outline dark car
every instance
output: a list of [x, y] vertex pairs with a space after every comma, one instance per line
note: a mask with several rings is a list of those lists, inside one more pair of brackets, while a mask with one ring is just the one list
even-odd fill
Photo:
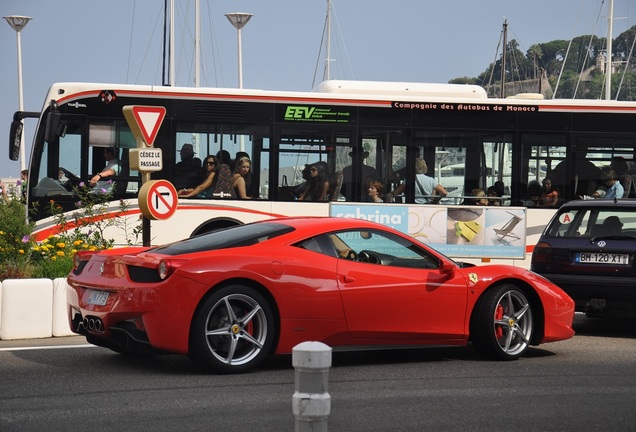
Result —
[[533, 252], [531, 269], [559, 286], [574, 299], [576, 312], [584, 312], [589, 316], [636, 315], [636, 267], [634, 263], [636, 242], [636, 200], [629, 199], [613, 200], [598, 199], [572, 201], [565, 204], [560, 208], [547, 226]]

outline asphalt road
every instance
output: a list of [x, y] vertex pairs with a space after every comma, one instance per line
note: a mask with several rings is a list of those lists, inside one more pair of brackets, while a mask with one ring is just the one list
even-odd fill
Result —
[[[573, 339], [532, 348], [526, 357], [514, 362], [494, 362], [482, 360], [471, 348], [405, 350], [334, 354], [329, 387], [332, 406], [328, 424], [330, 431], [599, 431], [635, 430], [636, 421], [636, 321], [584, 321], [577, 317], [577, 335]], [[269, 431], [294, 431], [294, 418], [290, 408], [295, 380], [290, 355], [273, 358], [255, 372], [241, 375], [221, 376], [202, 373], [184, 356], [133, 357], [116, 354], [106, 349], [86, 346], [80, 337], [0, 342], [0, 431]]]

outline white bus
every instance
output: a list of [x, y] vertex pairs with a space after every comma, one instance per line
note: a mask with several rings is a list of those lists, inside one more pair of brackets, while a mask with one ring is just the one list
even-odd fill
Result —
[[[636, 141], [636, 103], [593, 100], [547, 100], [526, 96], [490, 100], [481, 87], [467, 85], [342, 81], [325, 81], [311, 93], [219, 88], [187, 88], [114, 84], [57, 83], [51, 86], [41, 112], [17, 112], [12, 125], [10, 157], [17, 160], [22, 118], [39, 117], [29, 162], [28, 199], [33, 206], [39, 240], [55, 231], [54, 220], [43, 211], [52, 199], [66, 211], [75, 209], [77, 198], [72, 187], [90, 178], [104, 167], [103, 147], [115, 147], [122, 169], [115, 178], [113, 209], [121, 199], [131, 204], [127, 216], [136, 221], [141, 213], [136, 198], [143, 176], [130, 168], [129, 150], [138, 146], [122, 113], [123, 106], [162, 106], [167, 111], [153, 146], [162, 149], [163, 169], [151, 177], [177, 182], [174, 169], [184, 144], [191, 146], [201, 161], [209, 155], [248, 153], [252, 164], [249, 200], [205, 199], [180, 199], [175, 214], [168, 220], [151, 222], [151, 244], [160, 244], [215, 229], [283, 215], [301, 215], [365, 217], [396, 226], [456, 258], [497, 259], [527, 267], [527, 258], [554, 209], [534, 208], [528, 198], [528, 186], [550, 175], [563, 202], [594, 191], [601, 167], [609, 164], [612, 157], [621, 156], [634, 168]], [[443, 184], [451, 171], [453, 196], [439, 204], [416, 204], [416, 157], [427, 161], [429, 175]], [[298, 201], [296, 188], [303, 183], [304, 167], [321, 161], [329, 173], [329, 200], [324, 202]], [[503, 182], [502, 206], [479, 209], [461, 205], [466, 193], [478, 188], [485, 190], [496, 182]], [[370, 173], [383, 184], [384, 192], [394, 192], [402, 183], [408, 187], [385, 203], [369, 203], [366, 188]], [[71, 182], [59, 185], [60, 167]]]

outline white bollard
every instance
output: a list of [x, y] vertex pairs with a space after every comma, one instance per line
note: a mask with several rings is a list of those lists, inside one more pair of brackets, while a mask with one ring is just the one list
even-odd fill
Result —
[[331, 400], [328, 390], [328, 376], [332, 358], [332, 348], [320, 342], [304, 342], [294, 346], [292, 354], [292, 364], [295, 369], [295, 391], [292, 401], [292, 408], [295, 419], [295, 432], [326, 432], [328, 418], [330, 414]]

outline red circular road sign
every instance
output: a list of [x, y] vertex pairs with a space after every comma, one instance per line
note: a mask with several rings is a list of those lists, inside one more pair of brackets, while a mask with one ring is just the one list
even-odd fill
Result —
[[152, 220], [162, 220], [170, 218], [176, 210], [178, 202], [178, 196], [175, 187], [168, 180], [151, 180], [144, 183], [140, 189], [138, 194], [139, 206], [143, 215]]

